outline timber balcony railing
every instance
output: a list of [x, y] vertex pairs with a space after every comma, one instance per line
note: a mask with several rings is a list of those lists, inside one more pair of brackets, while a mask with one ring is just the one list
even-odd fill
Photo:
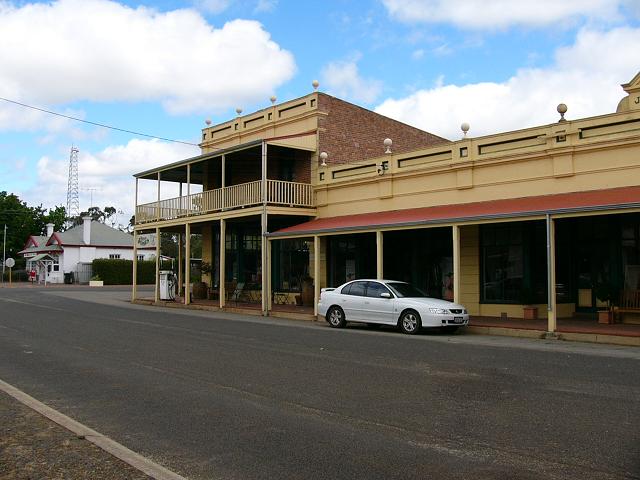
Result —
[[[136, 224], [162, 220], [169, 220], [187, 216], [194, 216], [259, 205], [263, 203], [262, 180], [202, 192], [185, 196], [162, 200], [136, 206]], [[314, 207], [313, 188], [311, 184], [272, 180], [266, 180], [266, 202], [270, 205], [282, 205], [292, 207]]]

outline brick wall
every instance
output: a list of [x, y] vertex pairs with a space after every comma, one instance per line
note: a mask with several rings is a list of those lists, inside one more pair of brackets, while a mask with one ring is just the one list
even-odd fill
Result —
[[[301, 183], [310, 183], [310, 153], [305, 151], [297, 150], [276, 146], [268, 146], [267, 151], [267, 178], [274, 180], [288, 180]], [[285, 178], [281, 176], [287, 168], [292, 168], [292, 178]]]
[[320, 92], [318, 96], [318, 108], [329, 115], [319, 117], [319, 152], [324, 151], [328, 153], [327, 164], [349, 163], [382, 156], [384, 152], [383, 142], [385, 138], [391, 138], [393, 142], [392, 149], [394, 153], [401, 153], [450, 142], [445, 139], [373, 112], [358, 106]]

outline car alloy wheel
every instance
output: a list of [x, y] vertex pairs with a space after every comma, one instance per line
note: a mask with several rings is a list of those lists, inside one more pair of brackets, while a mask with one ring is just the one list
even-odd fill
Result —
[[338, 307], [331, 307], [327, 314], [327, 319], [331, 327], [337, 328], [344, 327], [346, 323], [343, 310]]
[[400, 328], [403, 333], [410, 334], [414, 334], [418, 332], [421, 326], [421, 320], [419, 315], [416, 311], [408, 310], [402, 314], [399, 323]]

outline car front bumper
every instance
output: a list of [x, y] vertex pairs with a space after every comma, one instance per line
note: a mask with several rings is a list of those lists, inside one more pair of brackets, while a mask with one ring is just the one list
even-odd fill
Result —
[[468, 326], [469, 320], [469, 315], [467, 314], [456, 315], [452, 314], [429, 314], [427, 315], [423, 315], [422, 322], [422, 326], [426, 328], [433, 327], [455, 326], [460, 327], [464, 326]]

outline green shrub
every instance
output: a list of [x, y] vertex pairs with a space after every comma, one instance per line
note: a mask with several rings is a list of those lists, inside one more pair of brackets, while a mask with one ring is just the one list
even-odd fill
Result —
[[[92, 263], [93, 275], [102, 279], [105, 285], [132, 285], [132, 272], [133, 265], [131, 260], [115, 259], [95, 259]], [[149, 261], [137, 261], [137, 284], [155, 284], [155, 260]]]

